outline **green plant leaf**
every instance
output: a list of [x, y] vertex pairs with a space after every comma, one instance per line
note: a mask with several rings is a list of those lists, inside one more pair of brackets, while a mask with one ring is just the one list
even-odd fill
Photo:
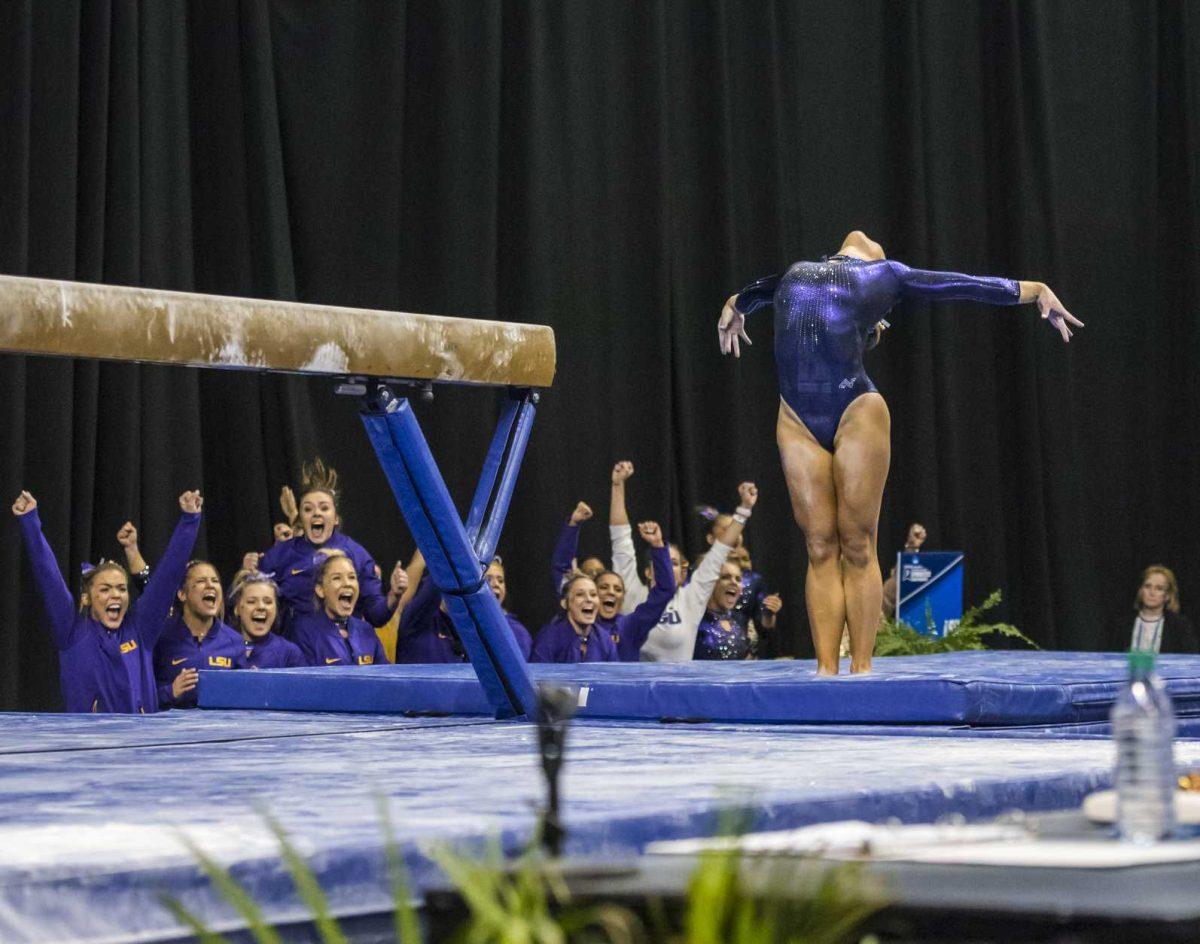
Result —
[[291, 841], [280, 823], [264, 810], [262, 814], [268, 827], [279, 843], [282, 860], [302, 900], [312, 914], [322, 944], [350, 944], [329, 909], [328, 900], [312, 871]]
[[256, 944], [283, 944], [276, 930], [267, 923], [258, 905], [240, 883], [233, 878], [230, 872], [205, 852], [186, 834], [180, 834], [180, 840], [200, 865], [202, 869], [224, 899], [246, 922], [249, 930]]
[[163, 905], [180, 924], [188, 928], [195, 936], [199, 944], [228, 944], [228, 940], [223, 936], [208, 929], [201, 919], [184, 906], [181, 901], [173, 896], [163, 896], [160, 900]]
[[423, 936], [421, 925], [414, 906], [406, 871], [395, 835], [387, 796], [381, 793], [375, 796], [384, 835], [384, 854], [394, 906], [394, 927], [397, 944], [422, 944]]
[[[940, 637], [931, 634], [920, 634], [907, 624], [895, 619], [883, 619], [877, 634], [874, 654], [878, 656], [912, 655], [981, 650], [988, 648], [986, 638], [994, 634], [1020, 639], [1032, 648], [1037, 649], [1037, 644], [1013, 625], [1002, 623], [981, 623], [981, 617], [1001, 602], [1001, 593], [997, 588], [982, 603], [966, 611], [957, 626]], [[934, 629], [931, 609], [927, 603], [927, 624]]]

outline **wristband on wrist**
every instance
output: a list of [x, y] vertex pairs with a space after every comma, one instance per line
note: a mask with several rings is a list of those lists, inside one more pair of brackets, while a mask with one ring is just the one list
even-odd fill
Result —
[[732, 520], [743, 526], [747, 523], [747, 516], [741, 515], [742, 509], [738, 509], [732, 516]]
[[752, 508], [741, 505], [737, 507], [735, 514], [747, 519], [751, 517], [752, 513]]

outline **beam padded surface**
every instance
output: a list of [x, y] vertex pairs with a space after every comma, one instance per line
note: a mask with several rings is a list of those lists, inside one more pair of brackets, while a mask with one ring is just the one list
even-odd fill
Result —
[[556, 354], [553, 330], [547, 326], [232, 297], [0, 275], [0, 351], [205, 367], [341, 376], [345, 375], [544, 388], [553, 382]]

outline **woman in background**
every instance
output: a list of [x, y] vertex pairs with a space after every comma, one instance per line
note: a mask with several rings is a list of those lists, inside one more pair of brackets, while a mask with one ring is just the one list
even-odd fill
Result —
[[331, 548], [321, 553], [314, 569], [314, 611], [295, 618], [293, 636], [295, 643], [311, 666], [389, 664], [374, 627], [355, 615], [360, 593], [357, 568], [354, 560], [341, 550]]
[[188, 562], [173, 614], [168, 619], [154, 651], [154, 663], [161, 708], [191, 708], [197, 705], [198, 670], [231, 670], [244, 665], [242, 640], [238, 633], [224, 623], [221, 618], [223, 600], [220, 579], [215, 567], [207, 561], [193, 560]]
[[1176, 653], [1200, 653], [1200, 641], [1190, 620], [1181, 613], [1177, 581], [1173, 571], [1161, 564], [1146, 567], [1134, 601], [1135, 618], [1129, 648], [1142, 651]]
[[309, 663], [296, 645], [273, 632], [278, 618], [278, 594], [276, 585], [270, 576], [257, 571], [241, 571], [235, 578], [229, 594], [228, 603], [231, 627], [241, 634], [244, 646], [243, 658], [246, 667], [260, 669], [303, 667]]

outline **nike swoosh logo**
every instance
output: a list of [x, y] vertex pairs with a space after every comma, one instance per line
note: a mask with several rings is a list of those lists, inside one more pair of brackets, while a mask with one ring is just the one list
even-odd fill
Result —
[[185, 658], [175, 659], [171, 659], [171, 665], [176, 666], [188, 660]]
[[335, 658], [326, 658], [324, 662], [328, 665], [341, 661], [340, 657]]
[[291, 569], [291, 575], [298, 575], [302, 574], [306, 572], [306, 568], [299, 569]]

